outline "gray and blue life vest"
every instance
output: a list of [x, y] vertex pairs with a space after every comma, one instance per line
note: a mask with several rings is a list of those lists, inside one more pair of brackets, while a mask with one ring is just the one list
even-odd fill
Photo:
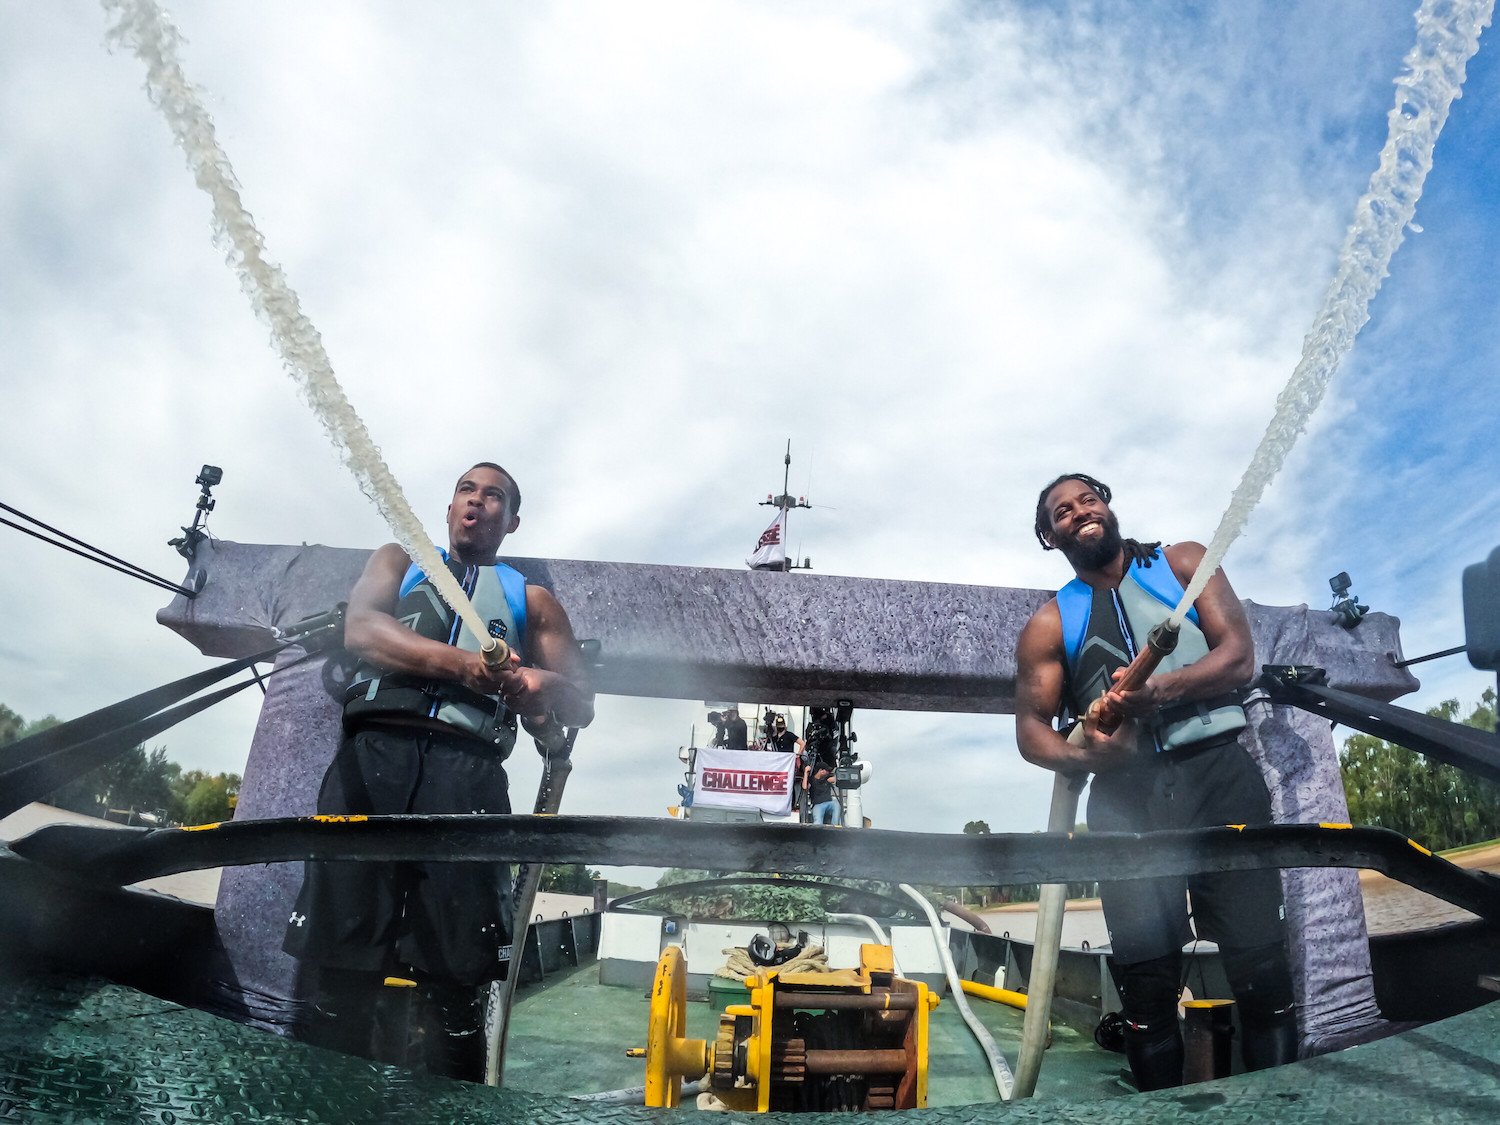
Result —
[[[437, 720], [499, 747], [503, 756], [509, 754], [516, 738], [516, 717], [498, 696], [484, 695], [455, 682], [430, 679], [413, 673], [385, 670], [361, 660], [345, 695], [344, 722], [349, 727], [387, 715], [418, 716]], [[464, 566], [441, 552], [451, 574], [459, 583], [482, 619], [487, 622], [489, 635], [502, 640], [525, 661], [526, 587], [524, 575], [504, 564], [489, 566]], [[479, 651], [481, 641], [443, 600], [423, 571], [414, 562], [404, 575], [392, 614], [398, 622], [425, 637], [469, 651]]]
[[[1056, 594], [1067, 663], [1068, 692], [1074, 713], [1079, 715], [1111, 685], [1113, 672], [1128, 665], [1145, 643], [1150, 630], [1169, 616], [1185, 591], [1160, 549], [1152, 556], [1157, 565], [1146, 567], [1134, 561], [1117, 589], [1095, 589], [1077, 577]], [[1153, 723], [1142, 727], [1142, 750], [1173, 750], [1211, 739], [1222, 740], [1246, 726], [1245, 714], [1236, 694], [1163, 708]], [[1190, 609], [1183, 623], [1175, 651], [1163, 658], [1158, 670], [1169, 671], [1192, 664], [1207, 654], [1209, 648], [1198, 624], [1196, 609]]]

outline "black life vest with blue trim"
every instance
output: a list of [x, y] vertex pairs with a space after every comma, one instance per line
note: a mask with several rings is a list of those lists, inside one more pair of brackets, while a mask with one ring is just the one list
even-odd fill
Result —
[[[435, 680], [412, 673], [386, 670], [361, 660], [345, 694], [345, 726], [391, 714], [426, 717], [440, 721], [497, 746], [508, 756], [516, 738], [516, 718], [498, 695], [486, 696], [453, 681]], [[491, 566], [466, 566], [440, 554], [492, 635], [506, 642], [525, 662], [526, 581], [519, 572], [501, 562]], [[392, 615], [400, 623], [424, 637], [470, 651], [480, 650], [480, 640], [445, 602], [422, 570], [413, 562], [404, 575]]]
[[[1069, 697], [1075, 714], [1081, 715], [1111, 685], [1113, 672], [1128, 665], [1143, 645], [1150, 630], [1169, 616], [1185, 591], [1160, 548], [1151, 556], [1156, 565], [1148, 567], [1133, 561], [1117, 589], [1095, 589], [1077, 577], [1057, 593], [1067, 665]], [[1247, 724], [1242, 706], [1228, 699], [1218, 698], [1164, 708], [1156, 723], [1142, 725], [1142, 750], [1171, 750], [1238, 731]], [[1176, 650], [1163, 659], [1158, 670], [1168, 671], [1190, 665], [1206, 655], [1209, 647], [1199, 626], [1196, 608], [1191, 608], [1183, 621]]]

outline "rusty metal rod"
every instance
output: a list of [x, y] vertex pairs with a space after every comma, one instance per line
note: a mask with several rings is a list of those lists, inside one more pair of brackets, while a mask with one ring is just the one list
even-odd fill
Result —
[[912, 1063], [904, 1049], [895, 1048], [891, 1049], [851, 1050], [807, 1050], [805, 1057], [805, 1072], [810, 1075], [849, 1075], [904, 1074]]
[[916, 1006], [916, 994], [896, 992], [867, 994], [820, 991], [793, 991], [789, 989], [778, 989], [775, 994], [774, 1007], [778, 1009], [867, 1010], [913, 1011]]

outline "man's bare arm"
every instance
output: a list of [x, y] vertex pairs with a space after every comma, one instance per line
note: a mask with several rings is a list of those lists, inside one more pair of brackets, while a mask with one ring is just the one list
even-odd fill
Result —
[[464, 650], [420, 635], [396, 620], [393, 614], [399, 595], [400, 584], [411, 562], [405, 551], [398, 544], [388, 544], [376, 550], [351, 592], [345, 620], [345, 643], [353, 652], [383, 669], [408, 672], [435, 679], [459, 682], [482, 694], [492, 695], [502, 691], [507, 670], [491, 668], [481, 653]]
[[588, 685], [587, 673], [567, 614], [551, 592], [539, 586], [527, 586], [527, 652], [533, 666], [517, 668], [502, 674], [500, 690], [504, 698], [520, 715], [537, 716], [549, 711], [566, 726], [581, 727], [591, 722], [594, 714], [593, 694]]
[[[1153, 675], [1138, 693], [1110, 693], [1122, 713], [1134, 716], [1146, 715], [1163, 706], [1213, 698], [1249, 683], [1254, 671], [1254, 650], [1249, 624], [1243, 608], [1222, 570], [1217, 570], [1193, 605], [1209, 650], [1203, 658], [1183, 668]], [[1166, 548], [1166, 557], [1178, 579], [1186, 586], [1202, 561], [1206, 549], [1197, 542], [1185, 542]]]
[[1105, 772], [1127, 762], [1134, 751], [1135, 731], [1134, 724], [1121, 724], [1112, 737], [1101, 736], [1092, 720], [1086, 720], [1084, 745], [1074, 745], [1057, 732], [1052, 725], [1062, 702], [1065, 680], [1061, 619], [1055, 600], [1041, 608], [1024, 627], [1017, 642], [1017, 680], [1016, 723], [1017, 741], [1022, 756], [1032, 763], [1061, 772]]

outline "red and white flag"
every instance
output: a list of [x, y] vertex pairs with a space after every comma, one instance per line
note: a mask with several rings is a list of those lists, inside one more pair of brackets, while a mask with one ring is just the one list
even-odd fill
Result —
[[784, 536], [786, 510], [781, 508], [771, 523], [761, 535], [755, 551], [747, 561], [748, 566], [753, 569], [763, 569], [784, 570], [787, 558]]

